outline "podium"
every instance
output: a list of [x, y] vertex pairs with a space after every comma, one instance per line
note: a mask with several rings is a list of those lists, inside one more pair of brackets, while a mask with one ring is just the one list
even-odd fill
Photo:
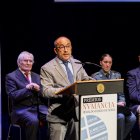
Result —
[[59, 94], [74, 94], [79, 95], [79, 123], [79, 130], [80, 140], [117, 140], [117, 93], [122, 92], [123, 92], [123, 84], [124, 80], [122, 79], [117, 79], [113, 80], [103, 80], [91, 81], [78, 81], [74, 83], [68, 87], [58, 93]]

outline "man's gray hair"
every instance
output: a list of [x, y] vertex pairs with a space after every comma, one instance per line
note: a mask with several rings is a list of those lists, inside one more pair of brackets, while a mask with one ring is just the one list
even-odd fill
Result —
[[34, 58], [33, 54], [27, 51], [24, 51], [20, 53], [17, 59], [17, 63], [19, 66], [20, 61], [24, 59], [25, 55], [28, 55], [32, 57], [33, 62], [34, 62]]

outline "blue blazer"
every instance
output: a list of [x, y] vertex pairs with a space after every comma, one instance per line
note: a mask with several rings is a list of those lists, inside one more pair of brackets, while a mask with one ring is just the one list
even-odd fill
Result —
[[129, 93], [130, 101], [130, 107], [134, 113], [135, 115], [137, 111], [137, 108], [140, 104], [140, 66], [136, 68], [127, 72], [127, 80], [126, 85]]
[[[28, 83], [28, 81], [23, 74], [19, 69], [16, 70], [6, 75], [5, 86], [6, 84], [6, 91], [9, 97], [11, 102], [12, 102], [12, 110], [11, 115], [13, 122], [15, 122], [20, 118], [18, 118], [21, 114], [25, 115], [23, 114], [27, 111], [29, 111], [33, 108], [31, 107], [37, 107], [38, 103], [39, 105], [39, 112], [44, 113], [42, 114], [47, 114], [47, 100], [45, 100], [42, 96], [42, 91], [38, 92], [35, 92], [30, 90], [26, 88], [26, 86]], [[31, 76], [32, 82], [33, 82], [41, 86], [40, 80], [40, 76], [37, 74], [33, 72], [31, 72]]]

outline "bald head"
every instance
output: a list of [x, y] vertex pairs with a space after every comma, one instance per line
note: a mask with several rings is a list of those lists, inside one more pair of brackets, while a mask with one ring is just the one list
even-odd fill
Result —
[[67, 37], [62, 36], [58, 38], [54, 41], [54, 47], [55, 45], [54, 52], [56, 53], [57, 57], [63, 61], [66, 61], [70, 59], [72, 53], [72, 49], [71, 42]]
[[58, 38], [54, 41], [54, 46], [57, 47], [61, 45], [62, 43], [63, 45], [70, 44], [71, 46], [71, 41], [66, 37], [64, 36], [62, 36]]

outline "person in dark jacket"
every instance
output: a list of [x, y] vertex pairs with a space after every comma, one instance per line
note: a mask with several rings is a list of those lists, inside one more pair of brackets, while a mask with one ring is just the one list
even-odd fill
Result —
[[6, 82], [5, 80], [6, 87], [6, 91], [8, 95], [8, 97], [12, 105], [11, 116], [11, 121], [14, 123], [18, 124], [23, 128], [25, 128], [26, 140], [37, 140], [38, 138], [38, 134], [39, 122], [46, 122], [47, 108], [47, 100], [43, 98], [42, 94], [42, 90], [40, 80], [40, 75], [31, 71], [34, 61], [34, 55], [26, 51], [24, 51], [19, 54], [17, 61], [18, 68], [14, 71], [6, 75]]
[[127, 72], [127, 78], [126, 85], [128, 90], [130, 101], [130, 107], [132, 111], [136, 116], [137, 118], [137, 122], [134, 129], [133, 128], [132, 134], [132, 138], [135, 140], [139, 140], [140, 138], [140, 53], [138, 56], [139, 61], [139, 65], [138, 67]]
[[[111, 70], [112, 64], [112, 59], [111, 55], [107, 54], [103, 54], [100, 60], [100, 64], [102, 68], [101, 70], [93, 74], [92, 75], [91, 77], [97, 80], [102, 80], [117, 79], [121, 79], [121, 75], [120, 73], [113, 70]], [[117, 115], [117, 140], [124, 140], [132, 129], [135, 123], [136, 119], [135, 115], [131, 112], [130, 115], [126, 116], [126, 115], [120, 112], [118, 112]], [[118, 104], [117, 102], [118, 108], [121, 107], [125, 107], [126, 105], [124, 93], [118, 93]]]

